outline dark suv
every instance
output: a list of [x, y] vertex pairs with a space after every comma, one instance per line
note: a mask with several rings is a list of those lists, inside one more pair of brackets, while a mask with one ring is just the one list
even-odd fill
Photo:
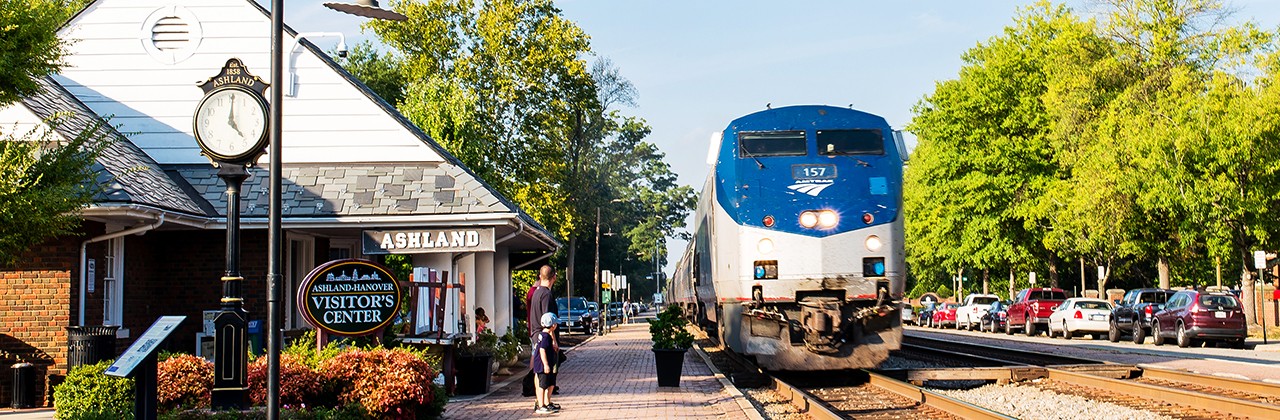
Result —
[[1175, 339], [1179, 347], [1198, 346], [1201, 342], [1212, 341], [1225, 342], [1236, 348], [1244, 348], [1247, 326], [1241, 303], [1235, 296], [1229, 293], [1213, 293], [1195, 290], [1183, 290], [1172, 295], [1162, 309], [1153, 314], [1152, 327], [1152, 334], [1155, 345], [1161, 345], [1169, 338]]
[[1130, 290], [1111, 312], [1108, 338], [1112, 342], [1118, 342], [1123, 334], [1132, 334], [1133, 343], [1141, 344], [1150, 333], [1153, 314], [1176, 292], [1172, 290], [1152, 288]]

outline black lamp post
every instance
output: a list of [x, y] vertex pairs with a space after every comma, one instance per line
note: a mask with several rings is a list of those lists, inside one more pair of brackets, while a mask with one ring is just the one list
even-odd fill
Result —
[[[283, 236], [281, 227], [282, 185], [282, 115], [283, 95], [283, 41], [284, 33], [283, 28], [284, 0], [273, 0], [271, 14], [271, 48], [270, 77], [276, 88], [271, 90], [269, 124], [270, 130], [269, 135], [270, 175], [268, 247], [269, 256], [267, 281], [268, 307], [268, 318], [267, 353], [268, 357], [267, 414], [269, 420], [279, 419], [280, 377], [279, 373], [282, 338], [282, 309], [281, 302], [282, 254]], [[326, 7], [349, 14], [378, 19], [404, 21], [408, 18], [401, 14], [379, 8], [376, 0], [358, 0], [356, 4], [340, 3], [324, 3]]]

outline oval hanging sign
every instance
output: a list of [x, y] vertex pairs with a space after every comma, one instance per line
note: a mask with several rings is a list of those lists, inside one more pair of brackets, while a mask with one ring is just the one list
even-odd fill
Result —
[[402, 288], [388, 269], [372, 261], [357, 259], [346, 259], [328, 262], [312, 270], [304, 279], [298, 292], [297, 303], [305, 320], [314, 327], [336, 335], [351, 336], [368, 335], [388, 325], [397, 316]]

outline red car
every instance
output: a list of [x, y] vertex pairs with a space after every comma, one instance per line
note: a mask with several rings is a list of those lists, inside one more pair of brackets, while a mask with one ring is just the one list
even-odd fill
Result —
[[947, 303], [938, 306], [933, 313], [930, 326], [934, 328], [944, 328], [950, 325], [953, 329], [956, 325], [956, 312], [959, 305], [954, 303]]
[[1049, 317], [1053, 312], [1053, 308], [1068, 298], [1064, 290], [1056, 288], [1031, 288], [1019, 291], [1007, 312], [1008, 316], [1008, 322], [1006, 330], [1006, 334], [1012, 334], [1014, 329], [1020, 328], [1028, 336], [1035, 336], [1042, 330], [1047, 330]]
[[1247, 331], [1247, 325], [1240, 301], [1234, 295], [1227, 293], [1213, 293], [1195, 290], [1183, 290], [1172, 295], [1162, 309], [1155, 313], [1152, 322], [1152, 336], [1156, 345], [1162, 345], [1169, 339], [1174, 339], [1180, 347], [1198, 346], [1204, 342], [1214, 341], [1227, 343], [1236, 348], [1243, 348]]

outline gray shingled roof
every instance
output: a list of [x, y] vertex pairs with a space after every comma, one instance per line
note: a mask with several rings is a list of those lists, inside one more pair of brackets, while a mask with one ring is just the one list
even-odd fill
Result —
[[110, 139], [110, 144], [104, 149], [92, 168], [97, 175], [96, 181], [102, 190], [93, 201], [100, 203], [125, 203], [145, 205], [202, 216], [207, 214], [197, 203], [146, 154], [51, 78], [45, 78], [40, 81], [42, 88], [38, 94], [23, 99], [22, 104], [43, 120], [57, 119], [62, 122], [54, 127], [64, 137], [73, 138], [96, 126], [103, 138]]
[[[326, 217], [360, 215], [416, 215], [490, 213], [509, 213], [514, 212], [486, 186], [451, 162], [413, 164], [379, 164], [375, 163], [292, 165], [283, 167], [282, 215], [286, 217]], [[212, 165], [174, 165], [169, 168], [181, 175], [201, 197], [216, 209], [219, 215], [225, 216], [226, 199], [225, 186]], [[242, 216], [268, 216], [269, 176], [266, 168], [254, 167], [242, 188]]]

